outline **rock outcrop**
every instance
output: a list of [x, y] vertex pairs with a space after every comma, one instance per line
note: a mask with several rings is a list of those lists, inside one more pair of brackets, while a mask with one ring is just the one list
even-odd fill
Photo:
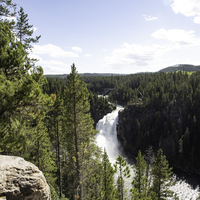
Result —
[[136, 141], [138, 141], [138, 135], [137, 118], [141, 115], [140, 111], [137, 106], [133, 105], [129, 105], [128, 107], [123, 110], [119, 111], [118, 117], [118, 121], [116, 129], [117, 129], [117, 136], [123, 147], [125, 151], [127, 151], [134, 155], [136, 155], [138, 151], [138, 146]]
[[110, 113], [117, 108], [115, 107], [117, 106], [111, 105], [113, 104], [109, 104], [105, 107], [103, 109], [100, 105], [96, 104], [90, 107], [90, 109], [91, 115], [94, 121], [95, 128], [99, 120], [103, 118], [106, 114]]
[[23, 158], [12, 156], [6, 156], [0, 155], [0, 198], [5, 197], [2, 199], [13, 200], [50, 200], [51, 198], [50, 189], [42, 172], [33, 164], [24, 160]]
[[124, 110], [119, 112], [119, 118], [117, 126], [117, 137], [121, 142], [125, 150], [131, 153], [132, 155], [137, 156], [138, 151], [141, 150], [143, 153], [149, 146], [153, 146], [154, 150], [160, 149], [159, 144], [167, 156], [173, 157], [175, 161], [175, 145], [173, 139], [173, 134], [171, 134], [167, 131], [172, 123], [178, 124], [178, 120], [181, 124], [182, 118], [183, 108], [180, 113], [176, 111], [179, 110], [179, 106], [173, 107], [169, 105], [165, 107], [160, 108], [160, 110], [155, 107], [151, 106], [140, 106], [133, 104], [129, 104]]

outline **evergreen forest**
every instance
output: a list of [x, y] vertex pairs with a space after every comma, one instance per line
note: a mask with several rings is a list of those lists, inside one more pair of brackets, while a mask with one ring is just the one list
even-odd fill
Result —
[[[199, 103], [200, 93], [200, 72], [194, 72], [190, 73], [181, 71], [168, 73], [162, 72], [156, 73], [108, 76], [80, 76], [74, 64], [71, 65], [71, 72], [66, 78], [44, 77], [42, 66], [37, 66], [37, 60], [29, 57], [33, 44], [39, 42], [40, 36], [33, 37], [33, 25], [29, 24], [28, 16], [22, 7], [18, 8], [11, 0], [0, 0], [0, 128], [0, 155], [8, 155], [19, 156], [33, 163], [43, 172], [50, 187], [52, 199], [87, 200], [94, 199], [105, 200], [148, 199], [162, 200], [176, 195], [168, 188], [176, 183], [172, 179], [172, 165], [194, 173], [200, 173], [200, 162], [198, 158], [200, 151], [199, 143], [200, 139], [200, 107]], [[121, 104], [125, 106], [124, 111], [119, 114], [118, 137], [126, 151], [132, 154], [136, 161], [134, 165], [134, 177], [130, 173], [130, 169], [123, 157], [119, 155], [114, 164], [110, 163], [106, 150], [98, 147], [95, 140], [96, 130], [96, 124], [104, 115], [116, 108], [108, 102]], [[131, 180], [130, 190], [124, 186], [127, 179]], [[122, 132], [120, 127], [130, 127], [129, 131]], [[17, 20], [9, 20], [9, 16], [14, 16]], [[108, 98], [98, 97], [104, 95], [108, 94]]]
[[[140, 150], [144, 153], [147, 147], [152, 146], [157, 150], [161, 147], [170, 163], [170, 165], [184, 170], [191, 173], [195, 173], [199, 174], [200, 164], [198, 156], [200, 152], [199, 144], [200, 140], [199, 134], [200, 130], [200, 107], [199, 103], [200, 95], [200, 72], [175, 71], [167, 73], [163, 72], [153, 73], [145, 73], [120, 76], [94, 77], [82, 77], [87, 84], [88, 90], [95, 94], [104, 94], [104, 88], [109, 88], [111, 89], [108, 96], [108, 101], [125, 106], [124, 111], [119, 113], [119, 120], [117, 128], [118, 137], [125, 149], [126, 150], [136, 156], [139, 150]], [[65, 80], [48, 79], [48, 84], [44, 86], [44, 90], [49, 91], [52, 87], [58, 87], [56, 83], [64, 84]]]

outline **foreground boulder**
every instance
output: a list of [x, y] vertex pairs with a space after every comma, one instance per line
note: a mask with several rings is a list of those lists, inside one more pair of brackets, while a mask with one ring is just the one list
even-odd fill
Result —
[[22, 158], [13, 156], [6, 156], [0, 155], [0, 197], [5, 197], [5, 199], [10, 200], [49, 200], [51, 199], [50, 190], [45, 178], [43, 174], [36, 166], [31, 163], [26, 161]]

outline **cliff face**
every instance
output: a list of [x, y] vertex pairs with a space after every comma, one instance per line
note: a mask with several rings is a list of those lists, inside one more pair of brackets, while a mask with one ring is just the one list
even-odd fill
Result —
[[195, 117], [190, 114], [190, 112], [184, 104], [179, 104], [175, 102], [171, 102], [165, 105], [159, 107], [153, 106], [133, 105], [135, 104], [130, 105], [122, 111], [119, 111], [119, 118], [117, 126], [117, 137], [121, 142], [125, 150], [132, 154], [133, 156], [137, 156], [139, 149], [144, 153], [146, 149], [151, 145], [156, 152], [161, 146], [164, 153], [169, 161], [171, 166], [177, 167], [189, 172], [200, 173], [200, 165], [198, 153], [199, 151], [199, 146], [194, 145], [199, 136], [198, 136], [196, 132], [197, 128]]
[[43, 200], [50, 200], [51, 198], [50, 190], [45, 178], [43, 174], [36, 166], [31, 163], [26, 161], [22, 158], [13, 156], [6, 156], [0, 155], [0, 197], [4, 197], [4, 199], [11, 200], [28, 200], [32, 199]]
[[116, 110], [116, 107], [110, 104], [109, 103], [106, 107], [102, 108], [100, 107], [96, 104], [94, 105], [90, 108], [91, 115], [94, 121], [94, 126], [96, 127], [97, 124], [99, 120], [103, 118], [106, 114], [111, 113], [115, 108]]
[[133, 104], [132, 104], [123, 110], [119, 111], [119, 119], [117, 125], [117, 136], [118, 138], [121, 142], [125, 150], [129, 151], [135, 155], [137, 155], [138, 151], [143, 149], [141, 149], [143, 145], [141, 144], [144, 135], [142, 131], [149, 128], [148, 127], [148, 122], [154, 117], [155, 111], [154, 109], [145, 110]]

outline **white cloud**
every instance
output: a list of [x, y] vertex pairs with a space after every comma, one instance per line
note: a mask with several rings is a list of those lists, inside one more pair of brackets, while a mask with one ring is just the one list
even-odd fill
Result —
[[[188, 56], [194, 50], [191, 48], [199, 48], [200, 44], [200, 39], [195, 36], [195, 32], [191, 30], [192, 31], [187, 31], [178, 29], [174, 29], [170, 30], [160, 29], [153, 33], [152, 36], [156, 39], [166, 39], [166, 44], [161, 45], [157, 44], [154, 44], [150, 46], [142, 46], [142, 45], [123, 43], [122, 47], [114, 50], [111, 56], [105, 57], [106, 66], [109, 66], [118, 70], [125, 71], [131, 67], [134, 71], [134, 72], [149, 71], [149, 70], [154, 71], [158, 70], [161, 66], [165, 67], [163, 63], [167, 64], [176, 64], [175, 60], [171, 58], [166, 60], [166, 56], [168, 54], [174, 55], [175, 50], [177, 54], [181, 54], [181, 52], [187, 52]], [[180, 58], [183, 60], [184, 62], [184, 58]]]
[[200, 24], [200, 16], [196, 16], [198, 17], [195, 17], [193, 21], [195, 22], [193, 23]]
[[107, 49], [102, 49], [102, 51], [107, 51]]
[[43, 46], [38, 45], [34, 45], [33, 52], [35, 54], [46, 54], [52, 57], [79, 57], [79, 55], [75, 53], [66, 51], [57, 46], [50, 44], [46, 44], [48, 45], [41, 45]]
[[105, 58], [107, 65], [116, 66], [114, 67], [121, 66], [145, 66], [155, 60], [165, 52], [168, 51], [168, 47], [154, 44], [155, 45], [149, 46], [143, 46], [135, 44], [129, 45], [131, 44], [124, 43], [122, 47], [114, 50], [112, 56], [108, 57], [108, 56]]
[[158, 19], [157, 17], [149, 16], [143, 15], [146, 21], [150, 21]]
[[164, 39], [168, 40], [173, 43], [175, 43], [181, 45], [191, 45], [193, 46], [200, 45], [200, 39], [196, 38], [195, 33], [193, 30], [189, 31], [182, 30], [178, 29], [164, 30], [166, 29], [162, 29], [158, 30], [151, 35], [153, 37], [156, 39]]
[[36, 27], [34, 27], [33, 30], [34, 32], [39, 29]]
[[191, 17], [196, 16], [193, 21], [194, 21], [194, 23], [200, 24], [200, 0], [172, 0], [173, 4], [172, 2], [171, 6], [173, 10], [176, 14], [180, 13], [186, 16], [187, 17]]
[[36, 55], [32, 53], [31, 53], [27, 55], [29, 56], [28, 57], [32, 59], [38, 59], [36, 60], [40, 61], [43, 59], [38, 55]]
[[76, 52], [82, 52], [82, 49], [79, 47], [75, 46], [71, 48], [73, 49], [72, 50]]
[[50, 60], [46, 61], [42, 61], [38, 62], [43, 66], [45, 65], [46, 66], [57, 67], [55, 68], [60, 67], [64, 67], [69, 65], [67, 64], [66, 64], [60, 61]]
[[44, 70], [44, 74], [66, 74], [70, 73], [70, 64], [66, 64], [62, 62], [53, 60], [50, 60], [46, 61], [38, 62], [40, 63], [38, 64], [42, 66]]
[[180, 13], [188, 17], [191, 16], [200, 15], [200, 1], [198, 0], [172, 0], [173, 4], [172, 2], [171, 6], [173, 10], [176, 14]]
[[85, 54], [84, 57], [91, 57], [93, 56], [89, 54]]
[[42, 66], [43, 70], [44, 68], [44, 73], [47, 74], [59, 74], [70, 73], [70, 65], [62, 62], [61, 61], [51, 60], [41, 60], [43, 59], [39, 56], [32, 53], [28, 55], [30, 56], [28, 57], [38, 59], [38, 62], [37, 60], [36, 65]]
[[11, 20], [17, 21], [16, 17], [12, 16], [9, 16], [5, 17], [7, 16], [2, 16], [1, 19], [6, 20], [13, 21]]

